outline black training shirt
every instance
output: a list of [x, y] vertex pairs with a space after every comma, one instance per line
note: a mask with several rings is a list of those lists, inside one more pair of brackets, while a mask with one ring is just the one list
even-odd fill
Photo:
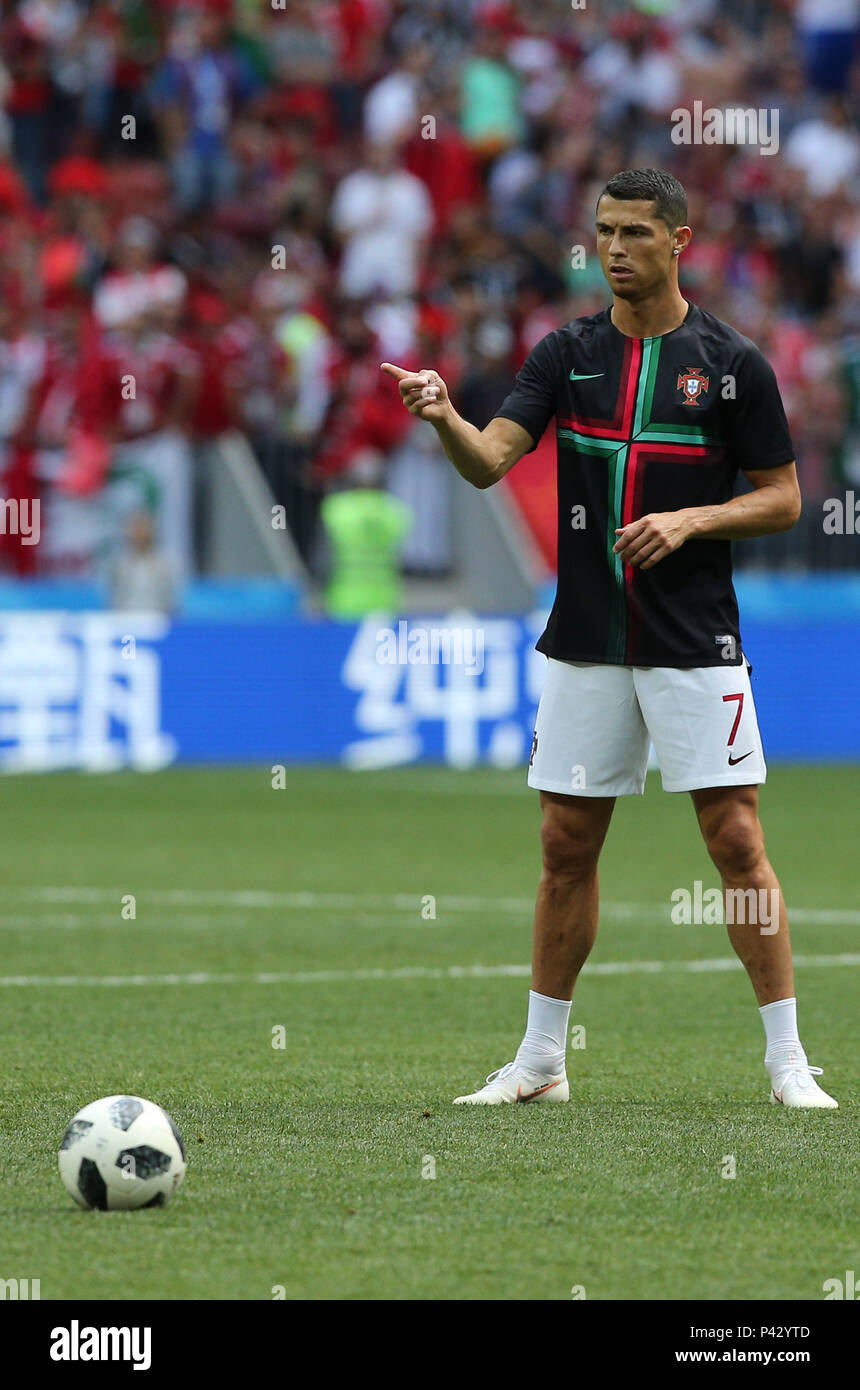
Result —
[[742, 662], [737, 603], [731, 578], [731, 541], [694, 538], [647, 570], [625, 564], [613, 552], [616, 529], [646, 514], [726, 502], [732, 497], [738, 470], [766, 469], [790, 463], [795, 455], [775, 376], [765, 358], [747, 338], [692, 303], [683, 324], [664, 336], [629, 338], [612, 325], [609, 309], [574, 321], [544, 337], [530, 353], [497, 415], [518, 422], [537, 444], [552, 417], [556, 420], [558, 455], [558, 587], [554, 606], [537, 649], [555, 659], [627, 665], [695, 667]]

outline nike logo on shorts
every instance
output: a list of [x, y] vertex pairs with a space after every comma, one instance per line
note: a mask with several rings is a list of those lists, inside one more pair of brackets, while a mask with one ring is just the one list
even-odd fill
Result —
[[605, 373], [595, 374], [578, 374], [574, 371], [571, 371], [569, 377], [571, 381], [585, 380], [590, 379], [596, 379], [603, 376]]
[[750, 750], [749, 752], [737, 758], [733, 758], [730, 754], [728, 760], [729, 765], [733, 766], [750, 756], [754, 750]]

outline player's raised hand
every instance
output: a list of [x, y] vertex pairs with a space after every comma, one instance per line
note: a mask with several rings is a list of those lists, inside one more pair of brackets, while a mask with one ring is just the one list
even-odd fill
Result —
[[432, 423], [443, 420], [449, 414], [450, 402], [446, 384], [436, 371], [429, 368], [416, 372], [410, 372], [392, 363], [382, 362], [380, 369], [398, 382], [401, 400], [412, 415]]

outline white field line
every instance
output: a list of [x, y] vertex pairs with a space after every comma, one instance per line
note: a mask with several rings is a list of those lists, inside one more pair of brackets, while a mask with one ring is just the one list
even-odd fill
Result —
[[[252, 974], [196, 972], [185, 974], [102, 976], [0, 976], [0, 987], [119, 987], [224, 984], [315, 984], [381, 981], [482, 979], [530, 976], [531, 966], [524, 964], [488, 966], [417, 967], [256, 973]], [[633, 974], [725, 972], [743, 968], [735, 957], [688, 961], [645, 961], [609, 962], [585, 966], [585, 973], [594, 977]], [[860, 966], [860, 953], [795, 956], [795, 965], [806, 967]]]
[[[28, 915], [0, 914], [0, 930], [84, 930], [102, 928], [115, 931], [119, 930], [140, 932], [161, 929], [172, 931], [179, 929], [229, 930], [240, 931], [248, 926], [247, 916], [213, 915], [204, 913], [149, 916], [146, 911], [140, 911], [135, 919], [122, 918], [118, 907], [113, 914], [84, 914], [80, 913], [46, 914], [36, 911]], [[373, 928], [395, 927], [425, 930], [437, 924], [421, 920], [416, 910], [410, 919], [404, 920], [402, 912], [395, 915], [350, 913], [348, 925]]]
[[[174, 889], [145, 891], [138, 895], [138, 903], [162, 907], [182, 907], [341, 911], [375, 911], [414, 912], [420, 910], [424, 890], [409, 894], [365, 894], [304, 891]], [[129, 890], [127, 886], [115, 889], [76, 886], [4, 888], [4, 898], [17, 897], [50, 904], [118, 903]], [[532, 914], [534, 907], [534, 898], [436, 894], [437, 919], [440, 912], [492, 911], [519, 914]], [[860, 925], [860, 909], [807, 908], [789, 905], [789, 920], [800, 925]], [[619, 919], [651, 916], [669, 924], [671, 905], [668, 900], [660, 903], [601, 902], [601, 914]]]

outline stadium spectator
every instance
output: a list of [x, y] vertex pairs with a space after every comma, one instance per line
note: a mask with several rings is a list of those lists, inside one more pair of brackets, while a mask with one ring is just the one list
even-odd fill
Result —
[[[452, 569], [451, 490], [450, 465], [436, 433], [422, 428], [422, 422], [406, 415], [406, 428], [390, 452], [389, 489], [418, 520], [404, 542], [402, 560], [406, 573], [422, 579], [445, 578]], [[448, 382], [458, 382], [464, 365], [450, 338], [452, 323], [444, 311], [425, 305], [419, 319], [415, 352], [416, 365], [422, 362], [436, 362]]]
[[466, 420], [483, 430], [496, 413], [510, 389], [512, 356], [514, 343], [513, 334], [507, 322], [502, 319], [486, 319], [479, 324], [475, 334], [469, 359], [472, 365], [464, 378], [459, 391], [460, 412]]
[[520, 79], [507, 58], [504, 27], [505, 15], [485, 16], [485, 27], [479, 27], [475, 36], [475, 52], [465, 60], [462, 75], [462, 130], [467, 141], [484, 160], [489, 160], [518, 142], [525, 127], [519, 103]]
[[399, 554], [402, 542], [412, 523], [412, 515], [407, 507], [384, 489], [384, 458], [376, 451], [367, 448], [354, 458], [343, 489], [328, 495], [323, 502], [321, 514], [330, 553], [330, 575], [326, 588], [326, 610], [330, 616], [347, 621], [359, 619], [371, 613], [397, 613], [400, 599]]
[[[148, 505], [157, 514], [160, 540], [168, 554], [178, 583], [183, 583], [192, 571], [191, 505], [192, 469], [188, 432], [199, 384], [199, 366], [195, 355], [175, 334], [162, 331], [152, 307], [133, 298], [119, 301], [109, 331], [101, 339], [97, 351], [87, 363], [86, 397], [80, 406], [91, 438], [110, 441], [109, 476], [128, 505]], [[69, 468], [61, 480], [70, 491], [88, 491], [93, 484], [90, 476], [81, 481]]]
[[371, 295], [402, 296], [414, 294], [418, 287], [422, 252], [432, 230], [433, 220], [432, 206], [427, 190], [420, 180], [398, 165], [397, 147], [391, 142], [367, 142], [362, 166], [344, 178], [335, 191], [331, 212], [332, 225], [344, 246], [340, 275], [340, 291], [352, 297]]
[[157, 547], [153, 519], [147, 511], [136, 511], [128, 519], [126, 528], [127, 542], [125, 547], [112, 561], [109, 576], [111, 607], [132, 612], [173, 612], [177, 599], [175, 581], [168, 556]]
[[860, 35], [860, 0], [798, 0], [796, 20], [811, 83], [815, 89], [825, 92], [844, 92], [848, 86], [852, 64], [857, 54]]
[[481, 199], [479, 162], [460, 131], [458, 122], [459, 90], [457, 84], [449, 82], [438, 89], [432, 101], [432, 125], [422, 124], [413, 130], [404, 148], [404, 166], [426, 186], [433, 204], [435, 244], [443, 243], [454, 214], [462, 207], [476, 205]]
[[139, 216], [125, 221], [118, 230], [112, 268], [107, 269], [99, 281], [93, 300], [93, 308], [96, 318], [107, 328], [146, 312], [158, 304], [180, 301], [184, 298], [187, 286], [185, 277], [177, 267], [157, 260], [156, 253], [159, 240], [158, 230], [152, 222]]
[[407, 46], [401, 56], [400, 64], [370, 88], [364, 103], [364, 132], [369, 144], [399, 146], [414, 133], [419, 123], [421, 112], [418, 99], [424, 94], [424, 82], [433, 64], [434, 56], [429, 39], [423, 38]]
[[789, 164], [799, 167], [804, 172], [810, 193], [817, 197], [826, 196], [835, 192], [855, 176], [860, 165], [860, 137], [853, 128], [845, 101], [838, 97], [829, 98], [819, 117], [812, 117], [796, 126], [786, 145], [786, 158]]
[[60, 94], [51, 72], [48, 51], [44, 43], [20, 24], [13, 28], [7, 43], [6, 57], [10, 78], [4, 97], [4, 105], [11, 132], [11, 151], [31, 196], [40, 205], [46, 201], [48, 171], [56, 150], [56, 137], [62, 139], [60, 113]]
[[230, 47], [225, 19], [212, 7], [178, 17], [171, 32], [169, 54], [154, 76], [152, 98], [161, 131], [164, 149], [168, 152], [178, 206], [185, 213], [225, 201], [235, 188], [236, 170], [230, 147], [230, 122], [256, 91], [256, 81], [246, 61]]

